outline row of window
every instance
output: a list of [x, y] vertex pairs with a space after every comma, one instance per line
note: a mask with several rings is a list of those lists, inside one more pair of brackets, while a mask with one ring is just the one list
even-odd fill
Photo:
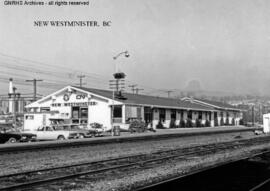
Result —
[[[166, 110], [164, 109], [159, 109], [159, 119], [162, 121], [164, 121], [166, 117]], [[177, 110], [171, 110], [171, 119], [175, 119], [174, 120], [176, 119], [176, 114]], [[177, 112], [181, 113], [180, 114], [180, 118], [183, 119], [184, 117], [184, 110], [181, 110]], [[187, 116], [188, 119], [192, 119], [192, 111], [188, 111]], [[203, 112], [201, 111], [199, 111], [198, 114], [198, 119], [202, 119]], [[208, 117], [209, 116], [210, 121], [211, 119], [211, 112], [207, 112], [205, 114], [207, 119]]]

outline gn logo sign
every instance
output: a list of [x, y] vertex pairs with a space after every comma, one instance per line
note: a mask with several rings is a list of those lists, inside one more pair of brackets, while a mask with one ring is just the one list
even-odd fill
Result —
[[[76, 100], [82, 100], [88, 97], [86, 96], [88, 95], [76, 95]], [[70, 100], [70, 96], [68, 94], [64, 94], [63, 99], [65, 101], [69, 101]]]
[[69, 95], [68, 94], [64, 94], [63, 99], [65, 101], [69, 101]]

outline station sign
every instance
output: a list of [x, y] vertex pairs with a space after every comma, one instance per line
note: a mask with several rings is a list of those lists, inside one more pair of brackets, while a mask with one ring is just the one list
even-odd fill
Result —
[[77, 102], [61, 103], [52, 103], [51, 106], [54, 107], [61, 107], [76, 106], [93, 106], [97, 105], [97, 102], [93, 101], [89, 101], [91, 102]]
[[63, 95], [63, 99], [64, 101], [68, 101], [72, 98], [71, 97], [76, 100], [83, 100], [87, 98], [91, 98], [90, 99], [92, 98], [85, 94], [74, 94], [76, 95], [72, 94], [71, 95], [67, 93]]

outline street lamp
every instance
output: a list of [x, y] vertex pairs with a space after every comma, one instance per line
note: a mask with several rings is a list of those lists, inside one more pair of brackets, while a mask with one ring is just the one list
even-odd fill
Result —
[[[117, 62], [115, 62], [115, 73], [113, 74], [116, 84], [117, 90], [118, 92], [118, 81], [121, 79], [125, 78], [125, 74], [123, 72], [119, 72], [116, 70], [118, 70], [117, 66]], [[111, 133], [113, 137], [113, 125], [114, 109], [114, 104], [115, 92], [113, 87], [112, 92], [112, 104], [111, 121]], [[123, 55], [127, 58], [131, 55], [127, 52], [129, 51], [124, 51], [117, 54], [117, 55], [112, 58], [115, 60], [122, 55]]]
[[125, 51], [121, 52], [112, 58], [115, 60], [121, 55], [124, 54], [126, 56], [124, 57], [129, 57], [130, 56], [128, 52], [129, 51]]

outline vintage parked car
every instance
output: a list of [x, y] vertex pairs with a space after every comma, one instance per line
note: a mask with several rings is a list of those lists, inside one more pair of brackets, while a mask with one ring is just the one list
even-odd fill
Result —
[[55, 126], [58, 129], [69, 131], [73, 132], [74, 134], [77, 133], [77, 136], [73, 137], [74, 138], [89, 138], [98, 136], [102, 136], [102, 134], [104, 131], [104, 129], [102, 125], [97, 123], [93, 123], [89, 125], [83, 124], [65, 124], [65, 125], [63, 124]]
[[70, 139], [74, 139], [78, 137], [78, 132], [74, 131], [65, 130], [56, 126], [43, 126], [39, 128], [38, 129], [37, 131], [33, 131], [37, 136], [37, 140], [43, 141], [44, 140], [61, 140]]
[[73, 138], [79, 138], [77, 139], [84, 138], [89, 138], [95, 136], [95, 131], [87, 128], [86, 126], [80, 125], [70, 124], [72, 125], [64, 125], [54, 126], [58, 129], [59, 129], [71, 132], [75, 135], [74, 136]]
[[92, 131], [94, 134], [94, 136], [102, 136], [105, 131], [105, 130], [102, 124], [96, 123], [91, 123], [89, 127], [88, 125], [88, 129]]
[[36, 135], [31, 133], [12, 131], [8, 132], [2, 131], [0, 133], [0, 143], [9, 143], [24, 142], [28, 142], [35, 141], [36, 139]]

